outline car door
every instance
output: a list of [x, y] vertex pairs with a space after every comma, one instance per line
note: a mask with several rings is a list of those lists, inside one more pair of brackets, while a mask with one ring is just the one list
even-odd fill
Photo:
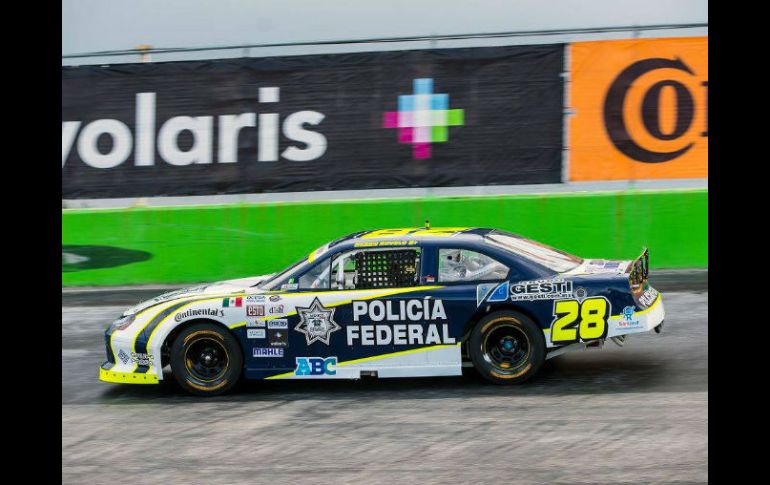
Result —
[[443, 300], [448, 314], [452, 315], [452, 335], [462, 337], [470, 331], [469, 322], [483, 311], [482, 304], [497, 288], [500, 295], [491, 295], [499, 301], [504, 301], [508, 299], [507, 289], [500, 286], [509, 279], [514, 271], [509, 263], [504, 263], [502, 258], [490, 251], [484, 251], [477, 247], [449, 246], [434, 247], [429, 257], [432, 261], [429, 272], [435, 275], [436, 284], [442, 287], [435, 296]]
[[[408, 318], [405, 303], [399, 303], [400, 295], [419, 294], [422, 258], [422, 248], [414, 244], [404, 247], [346, 248], [328, 256], [282, 286], [284, 291], [275, 303], [276, 315], [270, 315], [271, 310], [267, 308], [267, 342], [272, 345], [273, 339], [270, 335], [287, 329], [285, 354], [280, 362], [282, 368], [292, 367], [292, 372], [282, 372], [280, 378], [319, 378], [360, 377], [360, 367], [348, 363], [395, 352], [397, 348], [404, 346], [406, 324], [398, 323]], [[281, 328], [271, 329], [276, 318]], [[275, 361], [271, 370], [277, 370], [279, 361]]]
[[426, 257], [426, 248], [415, 243], [406, 247], [390, 248], [384, 247], [370, 248], [355, 254], [355, 276], [351, 279], [346, 275], [354, 266], [332, 262], [333, 282], [352, 293], [350, 305], [340, 306], [340, 318], [345, 328], [345, 341], [334, 351], [348, 359], [341, 362], [338, 369], [344, 370], [347, 376], [374, 375], [381, 377], [405, 377], [455, 375], [461, 374], [461, 360], [460, 341], [450, 335], [450, 317], [445, 309], [443, 300], [436, 296], [442, 288], [430, 281], [436, 278], [424, 271], [431, 263]]

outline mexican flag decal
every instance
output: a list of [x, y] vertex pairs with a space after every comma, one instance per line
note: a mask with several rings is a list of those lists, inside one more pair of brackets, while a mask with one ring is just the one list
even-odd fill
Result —
[[225, 298], [223, 301], [223, 307], [241, 307], [242, 305], [242, 297], [234, 297], [236, 298], [230, 297], [232, 298]]

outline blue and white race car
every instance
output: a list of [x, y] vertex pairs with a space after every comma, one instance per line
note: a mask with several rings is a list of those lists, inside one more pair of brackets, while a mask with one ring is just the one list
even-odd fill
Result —
[[629, 335], [663, 328], [664, 310], [660, 294], [648, 284], [648, 250], [634, 260], [582, 259], [526, 238], [495, 229], [425, 227], [358, 232], [328, 243], [283, 271], [271, 275], [232, 280], [170, 292], [127, 309], [105, 332], [107, 360], [100, 368], [100, 379], [112, 383], [158, 384], [167, 365], [183, 389], [198, 395], [215, 395], [227, 391], [243, 376], [249, 379], [342, 379], [461, 375], [463, 367], [474, 367], [486, 380], [501, 384], [521, 383], [534, 375], [546, 359], [574, 349], [601, 345], [608, 338], [621, 345]]

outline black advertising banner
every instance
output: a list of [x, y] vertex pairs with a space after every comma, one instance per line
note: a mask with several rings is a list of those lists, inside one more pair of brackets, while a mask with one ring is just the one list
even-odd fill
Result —
[[563, 45], [547, 45], [427, 50], [73, 67], [62, 67], [62, 198], [91, 198], [193, 195], [380, 188], [555, 183], [561, 180], [563, 81]]

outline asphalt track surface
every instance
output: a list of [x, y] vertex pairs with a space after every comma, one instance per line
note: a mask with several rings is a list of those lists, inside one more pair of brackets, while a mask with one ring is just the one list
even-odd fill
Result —
[[102, 383], [96, 378], [104, 356], [102, 333], [106, 324], [126, 308], [119, 295], [94, 294], [95, 301], [62, 298], [62, 475], [63, 483], [228, 483], [637, 483], [695, 483], [708, 481], [708, 289], [666, 291], [660, 284], [667, 313], [663, 334], [651, 333], [632, 337], [623, 349], [610, 342], [602, 349], [575, 352], [547, 361], [537, 378], [523, 385], [502, 387], [485, 383], [474, 376], [415, 379], [343, 381], [245, 382], [229, 395], [205, 399], [186, 396], [170, 376], [158, 386], [137, 386]]

